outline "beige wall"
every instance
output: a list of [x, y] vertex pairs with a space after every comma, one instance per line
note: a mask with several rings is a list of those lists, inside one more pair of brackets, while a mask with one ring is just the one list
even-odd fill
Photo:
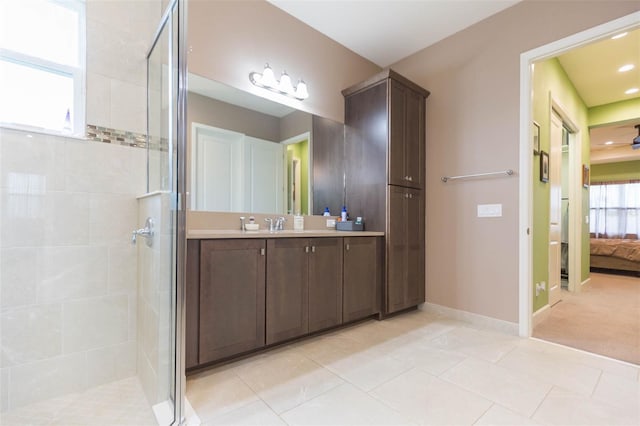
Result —
[[[442, 183], [440, 176], [495, 171], [511, 168], [517, 171], [519, 160], [519, 64], [521, 53], [639, 10], [638, 1], [525, 1], [392, 65], [394, 69], [432, 92], [427, 102], [427, 211], [427, 246], [426, 297], [429, 302], [513, 322], [518, 321], [518, 177], [487, 179]], [[476, 205], [482, 203], [503, 203], [503, 218], [476, 218]]]
[[300, 77], [308, 84], [310, 96], [306, 101], [289, 101], [289, 106], [342, 122], [344, 121], [344, 103], [341, 90], [369, 77], [379, 71], [378, 67], [263, 0], [232, 1], [190, 0], [188, 4], [188, 42], [189, 46], [188, 67], [191, 72], [261, 96], [280, 100], [287, 99], [251, 85], [248, 76], [251, 71], [262, 71], [266, 61], [270, 64], [277, 76], [285, 69], [296, 83]]
[[241, 133], [258, 138], [278, 142], [280, 141], [280, 119], [254, 111], [239, 107], [194, 93], [189, 92], [187, 102], [187, 113], [188, 125], [187, 132], [189, 142], [192, 123], [200, 123]]

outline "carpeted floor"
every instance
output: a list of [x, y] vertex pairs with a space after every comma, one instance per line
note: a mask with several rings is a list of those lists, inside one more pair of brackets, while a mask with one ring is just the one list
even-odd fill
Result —
[[562, 301], [552, 307], [549, 317], [534, 328], [533, 336], [538, 338], [640, 365], [640, 278], [629, 276], [591, 273], [591, 284], [586, 291], [576, 294], [562, 290]]

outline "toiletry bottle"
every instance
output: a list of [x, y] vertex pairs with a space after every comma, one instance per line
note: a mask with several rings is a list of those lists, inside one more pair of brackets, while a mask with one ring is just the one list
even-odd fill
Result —
[[300, 231], [304, 230], [304, 217], [298, 213], [294, 217], [294, 230]]
[[343, 206], [341, 213], [341, 220], [342, 222], [346, 222], [347, 220], [347, 210], [346, 206]]
[[331, 215], [328, 207], [325, 207], [325, 209], [323, 215], [323, 216], [328, 217], [332, 216]]

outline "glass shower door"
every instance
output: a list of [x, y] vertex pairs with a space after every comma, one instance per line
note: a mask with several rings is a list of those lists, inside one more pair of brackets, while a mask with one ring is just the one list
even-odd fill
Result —
[[154, 230], [144, 229], [153, 235], [151, 244], [138, 244], [139, 280], [138, 310], [140, 317], [138, 328], [141, 343], [138, 354], [138, 373], [147, 398], [153, 406], [159, 424], [179, 424], [181, 419], [184, 369], [181, 365], [181, 305], [182, 296], [180, 289], [184, 241], [184, 211], [180, 208], [179, 163], [183, 149], [179, 147], [182, 133], [181, 126], [183, 121], [179, 119], [181, 97], [179, 87], [181, 72], [179, 56], [180, 8], [183, 2], [173, 1], [163, 16], [155, 41], [147, 57], [148, 88], [147, 193], [139, 202], [138, 224], [152, 224]]

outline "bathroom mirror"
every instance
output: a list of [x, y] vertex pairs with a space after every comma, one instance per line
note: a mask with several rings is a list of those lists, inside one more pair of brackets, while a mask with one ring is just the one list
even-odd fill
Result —
[[312, 131], [314, 119], [312, 115], [205, 78], [189, 73], [188, 78], [188, 89], [187, 114], [189, 125], [187, 133], [190, 170], [189, 177], [190, 206], [192, 210], [243, 212], [275, 214], [313, 214], [312, 183], [313, 179], [312, 146], [313, 142]]

